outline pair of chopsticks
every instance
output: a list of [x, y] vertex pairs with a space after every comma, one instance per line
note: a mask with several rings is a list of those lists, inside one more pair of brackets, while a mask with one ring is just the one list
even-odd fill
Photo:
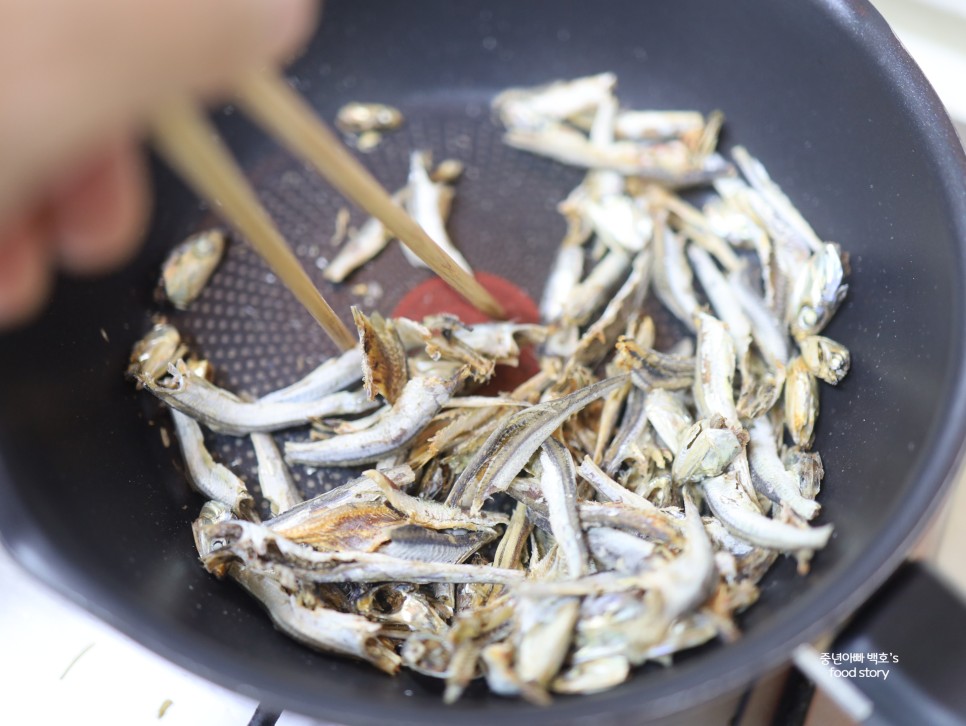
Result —
[[[345, 196], [380, 221], [439, 276], [476, 307], [496, 319], [505, 317], [502, 307], [475, 278], [456, 264], [397, 204], [365, 168], [343, 146], [337, 137], [315, 114], [311, 107], [276, 73], [259, 73], [245, 80], [237, 91], [240, 106], [291, 152], [303, 158]], [[309, 277], [260, 202], [238, 166], [201, 109], [186, 98], [166, 106], [154, 117], [151, 130], [154, 144], [168, 162], [201, 196], [209, 200], [250, 243], [338, 346], [344, 350], [355, 346], [356, 338], [341, 321]]]

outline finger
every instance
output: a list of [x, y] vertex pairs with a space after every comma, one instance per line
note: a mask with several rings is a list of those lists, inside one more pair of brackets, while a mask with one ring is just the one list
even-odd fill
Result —
[[[103, 70], [149, 103], [167, 93], [223, 91], [245, 72], [270, 62], [281, 62], [303, 43], [313, 29], [317, 4], [312, 0], [169, 0], [165, 2], [133, 3], [128, 0], [97, 0], [111, 15], [102, 19], [115, 27], [102, 41], [110, 44], [103, 53], [106, 63]], [[118, 63], [117, 58], [131, 58], [132, 62]]]
[[313, 0], [166, 0], [159, 2], [120, 0], [39, 0], [35, 2], [0, 3], [0, 139], [0, 218], [37, 198], [62, 169], [82, 164], [105, 138], [138, 129], [158, 106], [178, 94], [210, 94], [229, 91], [233, 81], [252, 69], [277, 60], [294, 49], [312, 30], [316, 5]]
[[76, 174], [59, 184], [49, 203], [50, 234], [55, 254], [62, 268], [73, 273], [92, 273], [106, 271], [119, 266], [133, 255], [143, 234], [149, 206], [148, 184], [140, 149], [131, 141], [120, 141], [112, 144]]
[[27, 321], [38, 313], [43, 306], [52, 285], [52, 274], [49, 248], [45, 242], [46, 231], [37, 216], [19, 221], [0, 235], [0, 328], [7, 328]]

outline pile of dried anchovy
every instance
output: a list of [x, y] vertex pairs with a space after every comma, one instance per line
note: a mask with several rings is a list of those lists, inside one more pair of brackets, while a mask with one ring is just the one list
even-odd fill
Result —
[[[846, 348], [819, 335], [845, 295], [844, 260], [837, 245], [821, 241], [755, 159], [739, 147], [732, 154], [740, 174], [714, 151], [721, 114], [620, 110], [611, 73], [532, 89], [510, 89], [493, 102], [510, 144], [590, 169], [585, 179], [560, 206], [569, 228], [548, 279], [541, 305], [543, 326], [493, 323], [468, 326], [447, 315], [416, 321], [353, 311], [362, 343], [288, 387], [251, 401], [210, 384], [208, 363], [189, 358], [174, 327], [159, 323], [132, 354], [131, 374], [169, 407], [192, 484], [209, 499], [193, 528], [203, 565], [216, 576], [233, 578], [262, 603], [279, 629], [311, 647], [364, 659], [390, 674], [404, 666], [446, 680], [445, 700], [456, 700], [470, 681], [482, 675], [494, 692], [544, 702], [551, 693], [590, 693], [625, 681], [632, 667], [717, 638], [737, 638], [733, 615], [757, 600], [756, 584], [780, 553], [797, 557], [801, 571], [831, 535], [831, 525], [811, 526], [823, 470], [819, 453], [810, 450], [818, 409], [817, 378], [835, 385], [849, 370]], [[206, 450], [202, 429], [252, 438], [261, 490], [275, 517], [260, 523], [246, 485]], [[525, 345], [538, 346], [541, 370], [517, 389], [498, 396], [473, 395], [498, 365], [514, 365]], [[360, 466], [361, 476], [304, 502], [287, 466]], [[689, 333], [667, 350], [656, 350], [654, 325], [641, 306], [650, 291]], [[164, 282], [190, 301], [207, 274], [167, 269]], [[281, 455], [270, 432], [305, 425], [305, 441], [287, 443]], [[711, 193], [699, 209], [670, 189], [701, 184]], [[170, 264], [194, 268], [185, 250]], [[420, 184], [432, 183], [420, 158]]]

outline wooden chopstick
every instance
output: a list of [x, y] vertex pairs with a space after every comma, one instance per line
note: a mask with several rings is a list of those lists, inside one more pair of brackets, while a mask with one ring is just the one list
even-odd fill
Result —
[[314, 317], [340, 349], [346, 350], [356, 346], [356, 339], [331, 308], [313, 283], [261, 204], [228, 150], [219, 139], [216, 131], [199, 108], [189, 100], [185, 99], [166, 106], [152, 119], [152, 132], [154, 144], [168, 162], [199, 194], [221, 210], [231, 224], [243, 234], [279, 278]]
[[304, 99], [291, 89], [281, 76], [271, 72], [253, 74], [245, 80], [237, 90], [239, 101], [248, 114], [297, 155], [312, 163], [319, 172], [344, 195], [379, 220], [450, 286], [480, 310], [497, 319], [506, 319], [504, 309], [477, 280], [458, 265], [395, 203], [379, 183], [343, 146], [341, 142], [317, 115]]

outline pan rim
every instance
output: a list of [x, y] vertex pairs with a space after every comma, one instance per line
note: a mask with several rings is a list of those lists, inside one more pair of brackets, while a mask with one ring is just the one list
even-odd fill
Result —
[[[892, 520], [893, 528], [882, 533], [858, 558], [848, 577], [840, 576], [786, 608], [770, 624], [736, 643], [709, 654], [694, 671], [682, 674], [673, 693], [650, 694], [646, 679], [634, 683], [634, 687], [590, 700], [560, 699], [553, 708], [537, 709], [522, 704], [513, 712], [539, 723], [557, 723], [562, 718], [600, 720], [599, 708], [605, 705], [607, 716], [663, 717], [679, 710], [682, 705], [693, 706], [710, 702], [787, 661], [793, 648], [836, 628], [885, 581], [905, 557], [950, 488], [964, 457], [966, 419], [955, 412], [966, 410], [966, 360], [963, 333], [951, 353], [952, 388], [935, 420], [944, 423], [914, 476], [920, 481], [939, 482], [938, 486], [919, 486]], [[495, 715], [484, 710], [477, 714], [401, 704], [389, 705], [371, 702], [361, 706], [357, 700], [339, 699], [335, 691], [329, 703], [306, 699], [304, 693], [227, 657], [223, 650], [194, 642], [187, 630], [175, 633], [159, 628], [113, 590], [88, 577], [80, 577], [66, 557], [27, 525], [30, 517], [5, 473], [0, 469], [0, 491], [6, 507], [0, 508], [0, 534], [14, 558], [25, 568], [54, 589], [165, 658], [205, 678], [271, 705], [349, 723], [410, 723], [445, 722], [457, 714], [467, 724], [488, 722]], [[880, 14], [865, 0], [813, 0], [831, 22], [843, 27], [869, 57], [873, 58], [894, 86], [922, 135], [923, 151], [931, 160], [942, 187], [942, 203], [959, 244], [960, 278], [966, 278], [966, 156], [938, 97]], [[806, 617], [812, 607], [823, 613], [804, 628], [790, 629], [789, 622], [797, 616]], [[963, 289], [959, 289], [950, 327], [962, 329]]]

